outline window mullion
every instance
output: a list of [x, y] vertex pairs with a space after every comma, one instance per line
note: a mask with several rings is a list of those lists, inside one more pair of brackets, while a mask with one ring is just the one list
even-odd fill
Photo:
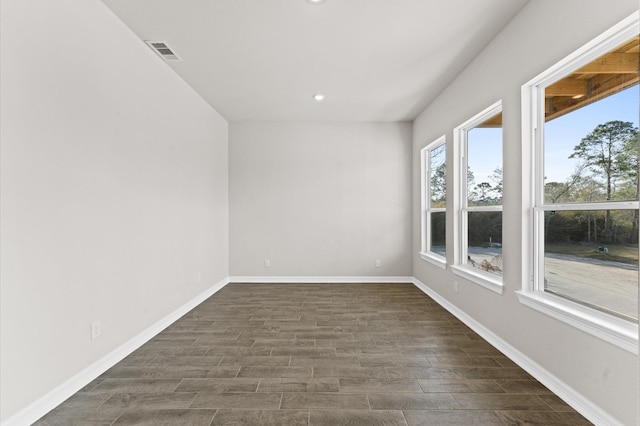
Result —
[[539, 207], [545, 211], [574, 211], [578, 210], [583, 211], [600, 210], [633, 210], [638, 209], [640, 205], [638, 201], [611, 201], [607, 202], [580, 203], [570, 204], [545, 204]]

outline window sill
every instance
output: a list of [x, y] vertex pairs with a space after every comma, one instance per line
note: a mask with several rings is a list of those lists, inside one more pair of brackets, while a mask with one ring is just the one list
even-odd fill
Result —
[[454, 274], [473, 282], [485, 288], [498, 294], [502, 295], [503, 291], [503, 286], [501, 278], [497, 277], [489, 276], [489, 274], [485, 274], [470, 267], [455, 265], [451, 267]]
[[446, 262], [446, 258], [436, 254], [425, 252], [420, 252], [420, 257], [424, 260], [432, 264], [441, 268], [442, 269], [446, 269], [447, 264]]
[[550, 294], [539, 291], [516, 291], [520, 303], [533, 309], [543, 313], [601, 339], [637, 355], [638, 351], [638, 324], [627, 321]]

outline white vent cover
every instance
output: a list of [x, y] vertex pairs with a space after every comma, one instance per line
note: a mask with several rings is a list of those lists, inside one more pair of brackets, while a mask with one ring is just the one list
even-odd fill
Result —
[[145, 41], [158, 55], [167, 61], [181, 61], [182, 59], [175, 54], [173, 50], [169, 47], [165, 41]]

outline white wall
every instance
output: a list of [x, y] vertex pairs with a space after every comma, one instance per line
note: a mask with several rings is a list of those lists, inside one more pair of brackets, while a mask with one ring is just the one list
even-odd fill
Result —
[[[521, 289], [521, 236], [528, 231], [522, 228], [521, 193], [521, 123], [520, 86], [639, 8], [637, 0], [622, 0], [611, 2], [596, 0], [537, 0], [529, 2], [522, 11], [490, 44], [425, 110], [414, 123], [413, 169], [414, 185], [413, 201], [414, 205], [413, 240], [414, 276], [500, 337], [624, 424], [638, 424], [638, 357], [519, 304], [514, 292]], [[452, 129], [499, 99], [503, 99], [504, 167], [504, 295], [498, 295], [431, 265], [419, 258], [420, 240], [419, 149], [444, 133], [448, 139], [448, 162], [452, 161]], [[448, 221], [448, 257], [453, 258], [453, 224]], [[460, 281], [460, 294], [453, 292], [453, 279]]]
[[[411, 125], [407, 123], [328, 123], [320, 124], [230, 123], [230, 270], [232, 276], [409, 276], [411, 272]], [[270, 259], [271, 268], [264, 268], [264, 259]], [[382, 261], [381, 269], [374, 266], [376, 258]]]
[[[2, 0], [1, 7], [1, 275], [1, 417], [4, 420], [228, 275], [228, 180], [227, 123], [97, 0]], [[102, 320], [102, 336], [92, 342], [89, 331], [92, 320]]]

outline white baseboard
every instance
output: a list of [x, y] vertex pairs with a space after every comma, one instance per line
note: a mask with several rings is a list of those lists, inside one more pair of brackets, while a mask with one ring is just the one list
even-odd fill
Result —
[[110, 368], [140, 347], [167, 327], [211, 296], [216, 293], [229, 283], [229, 279], [225, 278], [157, 322], [114, 350], [70, 378], [14, 415], [2, 422], [0, 426], [21, 426], [30, 425], [42, 417]]
[[459, 309], [416, 278], [412, 278], [413, 284], [443, 307], [513, 361], [586, 418], [596, 425], [623, 426], [620, 422], [545, 369], [468, 315]]
[[230, 276], [228, 282], [235, 283], [412, 283], [414, 278], [410, 276]]

